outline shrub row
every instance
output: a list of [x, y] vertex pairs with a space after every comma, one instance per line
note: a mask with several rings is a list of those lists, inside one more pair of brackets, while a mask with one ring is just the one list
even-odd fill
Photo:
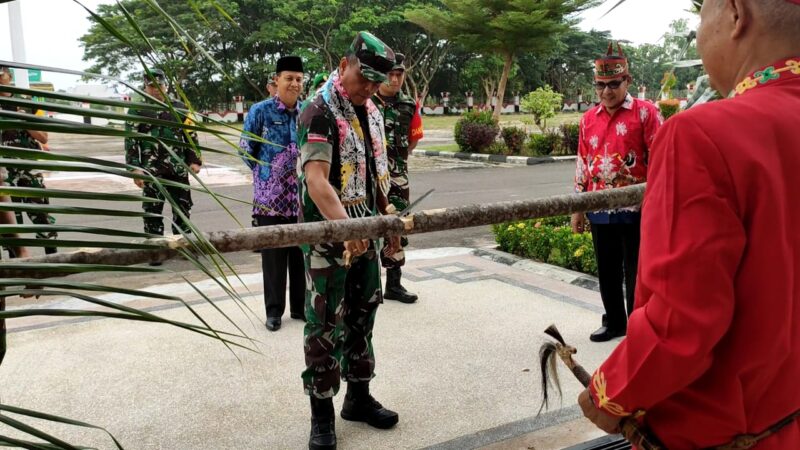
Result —
[[[528, 134], [523, 128], [515, 127], [506, 127], [501, 130], [489, 111], [468, 113], [456, 122], [454, 133], [455, 138], [460, 150], [464, 152], [527, 156], [570, 155], [577, 155], [578, 145], [579, 127], [578, 123], [563, 124], [556, 130], [549, 130], [542, 134]], [[498, 133], [502, 138], [502, 142], [497, 141]]]
[[572, 234], [568, 216], [558, 216], [496, 225], [492, 227], [496, 241], [503, 251], [527, 258], [592, 275], [597, 275], [597, 268], [592, 241], [591, 233], [587, 232], [579, 234]]

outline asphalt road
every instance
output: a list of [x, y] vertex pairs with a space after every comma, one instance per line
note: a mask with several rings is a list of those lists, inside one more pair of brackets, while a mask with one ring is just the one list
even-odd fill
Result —
[[[498, 165], [441, 158], [413, 157], [409, 162], [412, 192], [412, 198], [431, 189], [436, 189], [417, 209], [429, 209], [471, 204], [535, 198], [571, 192], [574, 167], [572, 162], [566, 162], [532, 166]], [[222, 200], [231, 214], [227, 213], [216, 200], [207, 195], [193, 193], [192, 218], [203, 231], [216, 231], [250, 225], [250, 201], [252, 197], [248, 170], [232, 150], [216, 137], [201, 134], [201, 144], [220, 149], [227, 153], [204, 152], [204, 158], [211, 171], [200, 172], [201, 178], [211, 184], [214, 192], [237, 200]], [[124, 151], [121, 139], [102, 137], [53, 134], [50, 139], [53, 151], [122, 161]], [[489, 227], [477, 227], [412, 236], [411, 247], [418, 248], [453, 246], [476, 247], [490, 245], [493, 241]], [[91, 177], [64, 178], [52, 173], [47, 183], [50, 188], [112, 192], [128, 191], [135, 194], [136, 189], [129, 180]], [[58, 215], [58, 223], [89, 225], [136, 230], [142, 229], [139, 220], [109, 217]], [[109, 206], [101, 202], [71, 202], [71, 204], [94, 207]], [[138, 202], [121, 206], [131, 210], [141, 210]], [[419, 147], [427, 145], [424, 139]]]
[[[572, 161], [532, 166], [501, 165], [457, 160], [445, 158], [413, 157], [409, 161], [412, 195], [419, 195], [432, 188], [436, 191], [419, 206], [419, 210], [458, 206], [470, 204], [535, 198], [571, 192], [574, 167]], [[216, 200], [208, 195], [193, 193], [194, 205], [191, 212], [192, 219], [202, 231], [216, 231], [250, 226], [252, 194], [248, 171], [239, 158], [231, 154], [214, 154], [204, 153], [208, 167], [200, 175], [211, 187], [212, 191], [229, 199]], [[411, 237], [409, 250], [442, 247], [483, 247], [495, 244], [489, 226], [416, 235]], [[121, 140], [93, 137], [52, 135], [50, 144], [54, 151], [121, 161], [124, 156]], [[48, 188], [87, 191], [138, 193], [131, 181], [112, 176], [98, 177], [87, 174], [49, 173], [46, 177]], [[90, 216], [57, 214], [57, 223], [87, 225], [135, 231], [140, 231], [142, 227], [140, 219], [105, 216]], [[225, 255], [240, 274], [260, 271], [260, 256], [252, 251]], [[82, 201], [53, 199], [52, 203], [99, 208], [117, 208], [140, 212], [141, 205], [137, 202], [123, 204], [98, 201]], [[205, 277], [187, 261], [172, 260], [165, 265], [173, 274], [198, 279]], [[111, 284], [122, 283], [128, 286], [152, 284], [151, 276], [126, 275], [116, 274], [102, 280]], [[62, 233], [61, 239], [78, 239], [86, 237], [73, 233]], [[41, 248], [31, 249], [34, 255], [43, 253]], [[216, 147], [217, 142], [206, 142]]]
[[[417, 210], [458, 206], [462, 205], [534, 198], [567, 193], [571, 190], [574, 168], [571, 162], [524, 167], [494, 166], [481, 164], [465, 165], [454, 168], [411, 173], [412, 199], [414, 194], [421, 194], [431, 189], [436, 190], [418, 206]], [[217, 231], [250, 225], [250, 210], [251, 186], [245, 183], [232, 186], [212, 186], [212, 190], [219, 195], [239, 200], [220, 200], [231, 213], [226, 212], [217, 201], [208, 195], [193, 193], [194, 205], [191, 212], [192, 219], [204, 231]], [[460, 229], [412, 236], [412, 248], [425, 248], [449, 246], [475, 247], [490, 245], [493, 241], [489, 227], [477, 227], [469, 229]], [[89, 225], [139, 231], [142, 226], [137, 219], [121, 219], [114, 217], [58, 215], [58, 223]], [[108, 207], [102, 202], [75, 202], [70, 204], [92, 207]], [[123, 209], [140, 210], [139, 203], [124, 204]]]

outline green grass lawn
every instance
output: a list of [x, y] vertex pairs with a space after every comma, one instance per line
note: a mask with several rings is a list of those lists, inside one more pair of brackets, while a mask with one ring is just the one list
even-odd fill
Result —
[[428, 146], [422, 145], [418, 148], [422, 150], [439, 151], [455, 152], [459, 152], [460, 150], [457, 144], [453, 143], [453, 144], [434, 145]]
[[[460, 116], [452, 115], [454, 116], [424, 116], [423, 119], [424, 126], [426, 130], [444, 130], [442, 129], [452, 130], [456, 122]], [[539, 129], [534, 125], [526, 125], [522, 120], [528, 120], [532, 121], [532, 116], [527, 114], [512, 114], [508, 115], [502, 115], [500, 119], [500, 127], [515, 126], [526, 126], [533, 131]], [[559, 113], [556, 117], [548, 121], [548, 127], [556, 127], [564, 123], [575, 122], [579, 121], [583, 113]]]

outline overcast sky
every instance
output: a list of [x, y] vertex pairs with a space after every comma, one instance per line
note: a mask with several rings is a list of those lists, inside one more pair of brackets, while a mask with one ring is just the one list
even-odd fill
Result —
[[[20, 0], [22, 9], [26, 55], [29, 63], [78, 70], [86, 69], [89, 65], [82, 60], [83, 51], [77, 39], [89, 29], [88, 13], [75, 2], [68, 0]], [[636, 43], [655, 43], [661, 39], [671, 21], [681, 18], [689, 18], [694, 25], [697, 21], [694, 15], [686, 11], [691, 4], [690, 0], [631, 0], [604, 18], [600, 18], [616, 1], [608, 0], [604, 5], [585, 13], [580, 28], [586, 30], [594, 29], [611, 31], [615, 39], [627, 40]], [[12, 60], [9, 30], [8, 5], [3, 3], [0, 7], [0, 60]], [[77, 77], [48, 73], [44, 73], [44, 81], [52, 81], [57, 89], [65, 89], [77, 83]], [[80, 0], [84, 5], [94, 10], [98, 4], [111, 3], [107, 0]]]

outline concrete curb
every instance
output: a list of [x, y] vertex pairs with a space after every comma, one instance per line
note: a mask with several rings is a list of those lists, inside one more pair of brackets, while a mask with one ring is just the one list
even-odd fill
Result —
[[554, 426], [583, 417], [582, 413], [578, 404], [540, 415], [516, 421], [456, 438], [451, 440], [423, 448], [423, 450], [474, 450], [488, 445], [495, 444]]
[[520, 165], [534, 165], [559, 162], [568, 161], [575, 161], [576, 155], [559, 156], [537, 157], [509, 156], [501, 155], [459, 152], [439, 151], [419, 149], [414, 149], [412, 155], [420, 157], [439, 157], [484, 162], [504, 163]]
[[599, 292], [599, 282], [596, 277], [556, 266], [527, 259], [495, 249], [490, 248], [474, 249], [471, 254], [519, 269], [534, 273], [538, 275], [554, 279], [593, 291]]

